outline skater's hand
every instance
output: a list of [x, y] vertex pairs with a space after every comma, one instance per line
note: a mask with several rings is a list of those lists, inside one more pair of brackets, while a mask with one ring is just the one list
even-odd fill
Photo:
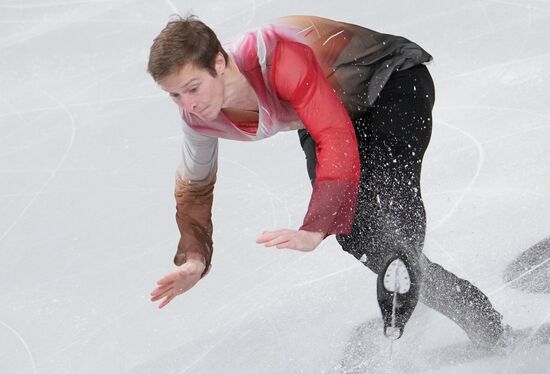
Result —
[[202, 274], [205, 269], [205, 265], [202, 261], [194, 259], [188, 259], [188, 261], [181, 265], [174, 271], [169, 273], [157, 281], [157, 287], [150, 294], [152, 303], [163, 298], [165, 299], [160, 303], [159, 308], [162, 308], [172, 301], [177, 296], [191, 289], [200, 279]]
[[320, 244], [325, 237], [325, 234], [321, 232], [313, 232], [302, 230], [298, 230], [280, 229], [282, 230], [269, 231], [265, 231], [257, 238], [256, 243], [260, 244], [264, 244], [265, 247], [271, 247], [275, 246], [280, 249], [292, 249], [302, 251], [312, 251]]

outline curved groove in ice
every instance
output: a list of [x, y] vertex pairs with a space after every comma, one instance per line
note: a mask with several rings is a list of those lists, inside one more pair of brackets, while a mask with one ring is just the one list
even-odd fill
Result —
[[21, 335], [14, 329], [8, 325], [4, 322], [0, 320], [0, 325], [4, 326], [7, 329], [19, 339], [19, 340], [23, 345], [29, 357], [33, 370], [34, 373], [36, 374], [38, 373], [34, 359], [28, 345]]
[[[55, 177], [65, 162], [73, 146], [76, 132], [75, 120], [72, 114], [64, 104], [46, 92], [42, 92], [43, 94], [59, 104], [59, 108], [66, 112], [70, 120], [71, 132], [71, 136], [69, 142], [65, 151], [58, 164], [40, 188], [23, 209], [19, 215], [0, 237], [0, 242], [4, 239], [19, 222], [36, 200], [42, 193], [48, 185]], [[24, 122], [26, 122], [15, 108], [12, 107]], [[8, 105], [12, 105], [8, 103]]]
[[450, 123], [443, 121], [437, 121], [440, 123], [454, 130], [459, 132], [468, 138], [475, 146], [478, 152], [479, 156], [476, 170], [474, 175], [466, 187], [462, 191], [462, 192], [451, 208], [444, 217], [432, 227], [432, 231], [438, 228], [451, 217], [452, 217], [458, 207], [462, 202], [466, 195], [471, 191], [473, 186], [477, 180], [480, 174], [481, 169], [484, 162], [485, 157], [483, 147], [479, 141], [470, 133], [450, 124]]

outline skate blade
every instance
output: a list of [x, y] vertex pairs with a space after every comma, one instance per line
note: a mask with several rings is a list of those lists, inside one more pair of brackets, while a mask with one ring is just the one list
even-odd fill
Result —
[[399, 294], [405, 294], [410, 290], [411, 284], [409, 273], [403, 261], [399, 259], [395, 259], [388, 266], [384, 275], [384, 279], [383, 283], [386, 290], [390, 292], [396, 292]]
[[402, 336], [403, 332], [403, 328], [389, 326], [384, 328], [384, 334], [388, 339], [392, 340], [396, 340], [400, 338]]

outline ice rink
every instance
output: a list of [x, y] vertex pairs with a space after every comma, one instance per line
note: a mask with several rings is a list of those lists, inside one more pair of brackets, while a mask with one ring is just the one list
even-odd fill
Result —
[[174, 174], [180, 158], [181, 132], [177, 108], [145, 72], [150, 45], [171, 14], [192, 12], [214, 28], [223, 40], [282, 15], [312, 14], [360, 24], [380, 32], [401, 35], [416, 42], [435, 57], [429, 65], [436, 87], [433, 136], [424, 161], [423, 194], [429, 220], [425, 254], [483, 289], [511, 326], [542, 331], [550, 322], [550, 240], [550, 182], [550, 0], [476, 0], [450, 1], [366, 0], [239, 1], [0, 0], [0, 329], [0, 374], [62, 374], [403, 373], [459, 374], [482, 373], [550, 373], [550, 345], [523, 344], [505, 358], [474, 349], [463, 332], [449, 320], [419, 305], [402, 338], [391, 345], [382, 335], [373, 274], [329, 238], [313, 253], [268, 249], [254, 244], [262, 230], [301, 226], [311, 190], [296, 132], [281, 134], [256, 144], [222, 141], [214, 205], [214, 254], [212, 271], [196, 287], [161, 310], [148, 299], [157, 279], [170, 270], [179, 235], [175, 221]]

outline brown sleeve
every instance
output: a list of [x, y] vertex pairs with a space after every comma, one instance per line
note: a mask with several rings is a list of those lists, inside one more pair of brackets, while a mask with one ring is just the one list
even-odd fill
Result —
[[186, 181], [178, 175], [176, 179], [175, 195], [176, 203], [176, 220], [181, 235], [174, 261], [177, 266], [185, 263], [189, 253], [195, 253], [201, 256], [206, 267], [201, 277], [204, 277], [210, 269], [213, 249], [212, 238], [212, 234], [213, 228], [211, 218], [211, 213], [213, 198], [213, 193], [216, 176], [213, 174], [203, 181], [193, 182]]

